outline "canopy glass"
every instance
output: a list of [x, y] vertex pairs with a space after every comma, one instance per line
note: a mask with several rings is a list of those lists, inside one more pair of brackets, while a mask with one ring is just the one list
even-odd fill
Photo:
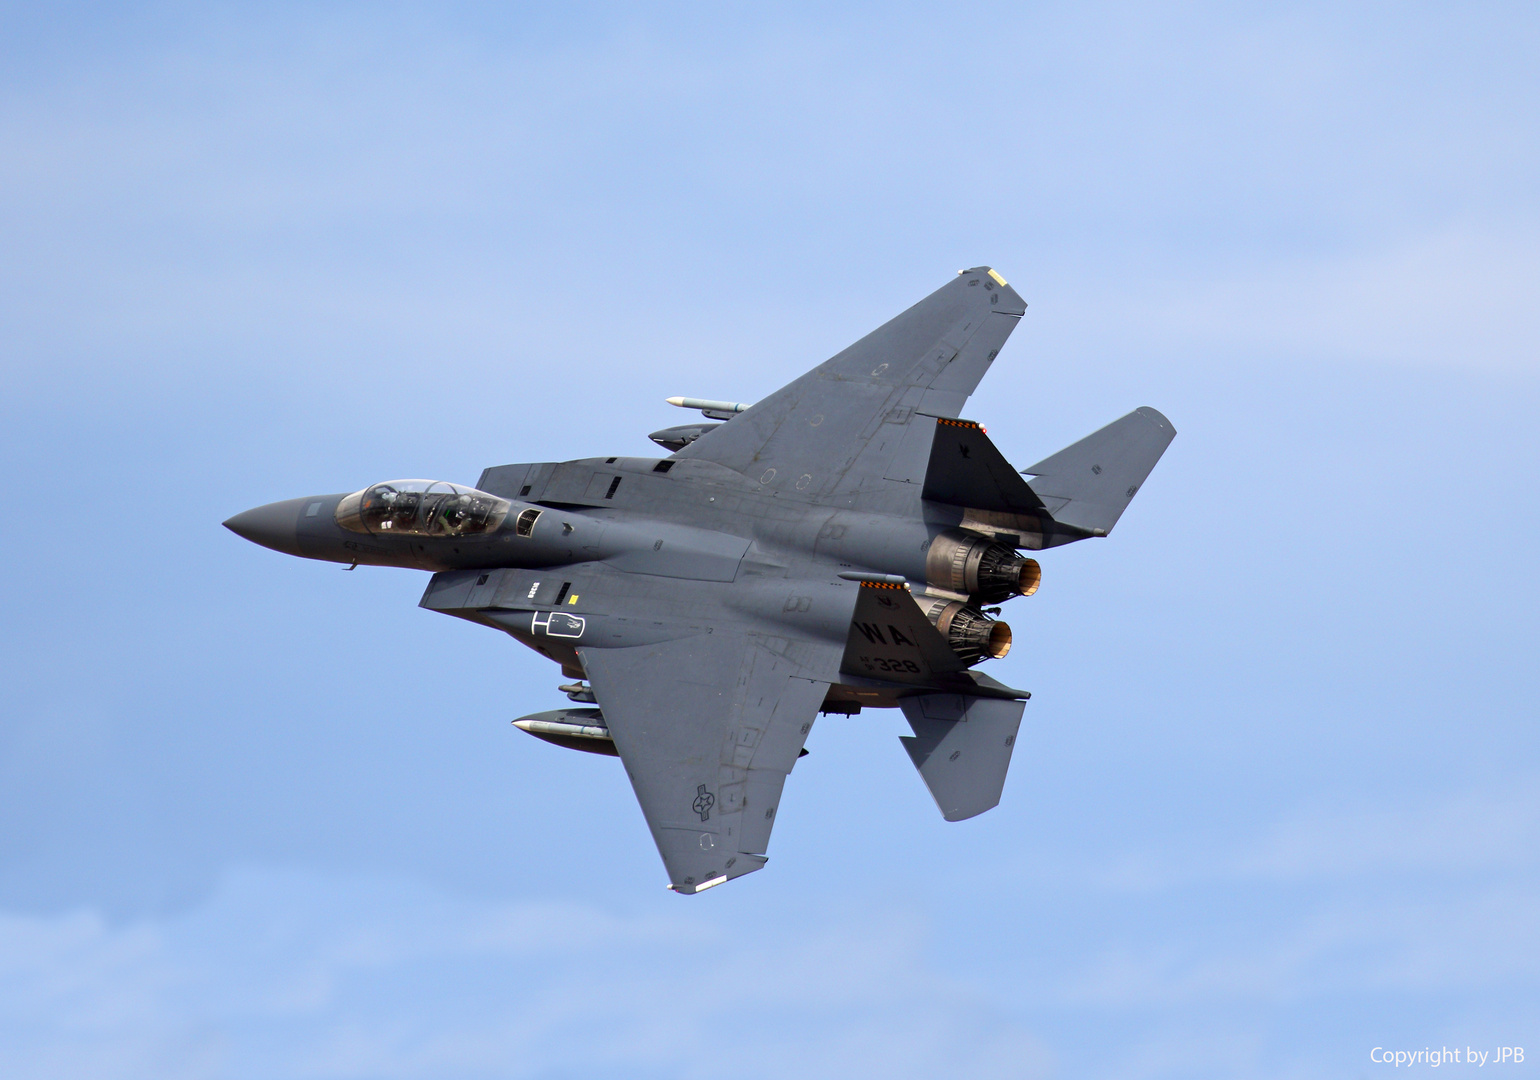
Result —
[[480, 490], [446, 482], [409, 479], [380, 483], [345, 497], [339, 502], [335, 515], [338, 525], [348, 530], [383, 535], [402, 535], [455, 537], [476, 535], [496, 531], [510, 510], [510, 503]]

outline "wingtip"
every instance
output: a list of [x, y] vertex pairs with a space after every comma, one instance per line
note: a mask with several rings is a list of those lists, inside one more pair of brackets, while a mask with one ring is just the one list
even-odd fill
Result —
[[1175, 432], [1174, 425], [1163, 413], [1151, 406], [1140, 406], [1135, 412], [1154, 423], [1159, 427], [1170, 429], [1174, 436]]
[[697, 885], [679, 884], [670, 883], [665, 887], [671, 891], [684, 895], [694, 895], [715, 887], [728, 881], [729, 877], [725, 874], [720, 874]]
[[1004, 287], [1009, 283], [1001, 276], [997, 270], [990, 266], [986, 265], [980, 265], [966, 269], [957, 271], [959, 276], [971, 273], [983, 274], [988, 276], [994, 280], [999, 286]]

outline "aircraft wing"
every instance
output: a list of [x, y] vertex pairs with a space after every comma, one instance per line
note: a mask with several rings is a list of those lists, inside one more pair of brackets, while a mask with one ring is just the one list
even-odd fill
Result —
[[886, 481], [922, 485], [935, 423], [910, 423], [922, 417], [956, 417], [1025, 311], [1023, 298], [989, 267], [978, 267], [967, 271], [832, 358], [681, 449], [676, 456], [720, 463], [770, 488], [811, 499], [879, 487]]
[[676, 892], [693, 893], [761, 868], [785, 780], [802, 749], [844, 651], [840, 645], [796, 641], [760, 632], [717, 631], [627, 648], [579, 648], [584, 667]]

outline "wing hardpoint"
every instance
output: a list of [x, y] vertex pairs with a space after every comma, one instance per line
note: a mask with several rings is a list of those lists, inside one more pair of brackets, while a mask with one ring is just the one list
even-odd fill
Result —
[[[995, 271], [982, 267], [967, 271], [837, 355], [679, 451], [677, 456], [718, 462], [774, 489], [785, 487], [812, 496], [854, 491], [890, 479], [911, 481], [909, 465], [894, 463], [904, 450], [910, 421], [921, 416], [956, 417], [1025, 311], [1024, 300]], [[918, 445], [920, 471], [929, 446], [928, 440]]]
[[799, 642], [760, 633], [737, 633], [721, 630], [629, 649], [580, 649], [585, 669], [676, 892], [694, 893], [762, 867], [784, 780], [798, 758], [841, 656], [839, 646]]

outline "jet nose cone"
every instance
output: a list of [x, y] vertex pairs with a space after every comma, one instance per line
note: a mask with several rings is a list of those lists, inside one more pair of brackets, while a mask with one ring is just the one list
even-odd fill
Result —
[[292, 499], [263, 505], [236, 515], [224, 522], [224, 526], [243, 538], [271, 549], [290, 554], [299, 554], [298, 537], [298, 521], [306, 503], [314, 500]]

